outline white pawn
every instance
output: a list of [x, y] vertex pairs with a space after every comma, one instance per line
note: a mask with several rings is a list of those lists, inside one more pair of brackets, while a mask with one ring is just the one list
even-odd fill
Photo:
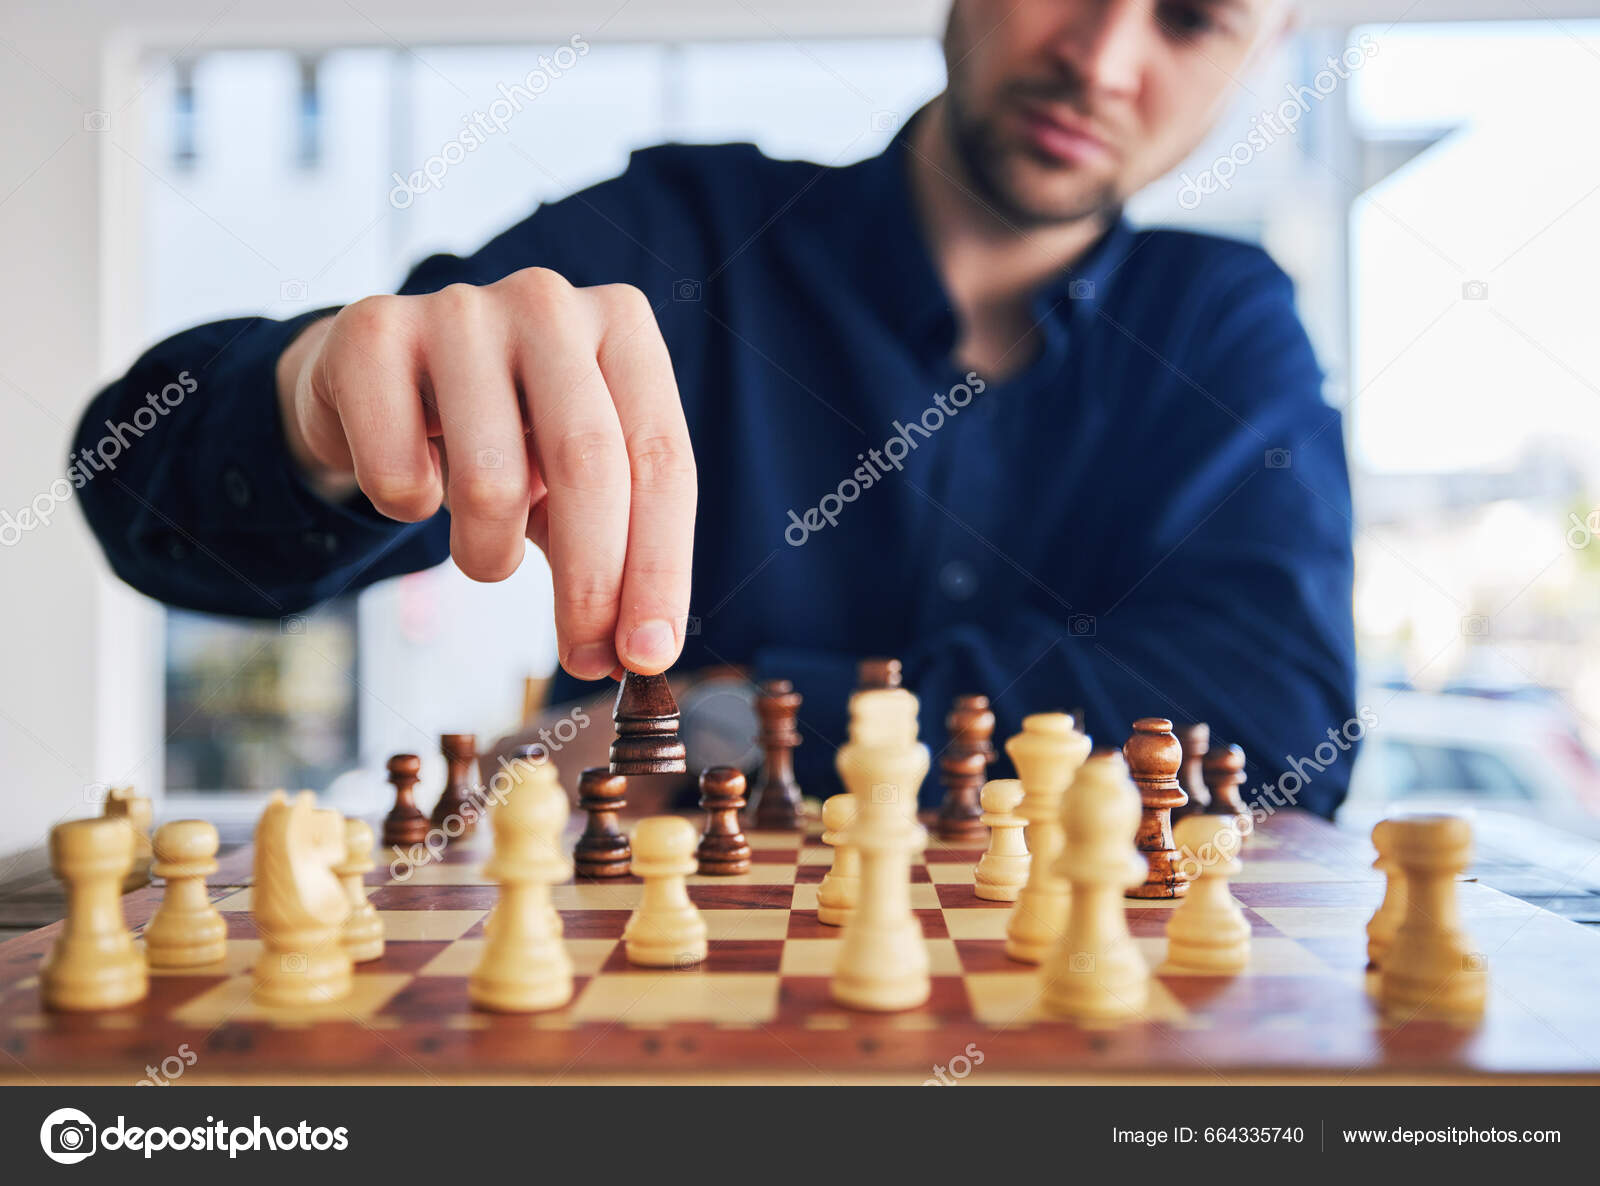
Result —
[[218, 832], [211, 823], [201, 820], [180, 820], [166, 823], [156, 832], [153, 843], [153, 874], [165, 879], [166, 887], [160, 908], [144, 929], [145, 956], [150, 968], [169, 969], [197, 967], [222, 961], [226, 948], [226, 923], [208, 897], [205, 878], [217, 870]]
[[1395, 858], [1393, 821], [1383, 819], [1375, 825], [1372, 832], [1372, 841], [1377, 854], [1372, 867], [1386, 874], [1385, 896], [1367, 925], [1369, 968], [1376, 969], [1381, 966], [1385, 954], [1391, 945], [1405, 912], [1406, 892], [1405, 875]]
[[1054, 1015], [1089, 1022], [1114, 1022], [1142, 1014], [1148, 998], [1150, 974], [1128, 931], [1123, 900], [1124, 890], [1145, 881], [1149, 865], [1134, 841], [1142, 813], [1140, 796], [1129, 775], [1121, 751], [1110, 749], [1095, 752], [1084, 764], [1063, 799], [1062, 816], [1064, 843], [1057, 865], [1059, 874], [1070, 882], [1070, 908], [1065, 931], [1043, 969], [1043, 1007]]
[[836, 762], [841, 778], [855, 799], [856, 816], [846, 839], [859, 852], [861, 884], [858, 904], [845, 926], [830, 988], [833, 999], [850, 1007], [878, 1011], [909, 1009], [926, 1002], [931, 992], [928, 951], [920, 924], [910, 905], [910, 862], [926, 843], [926, 832], [916, 821], [918, 793], [930, 763], [929, 751], [917, 739], [917, 698], [905, 689], [891, 688], [857, 692], [850, 701], [850, 740], [838, 751]]
[[1185, 816], [1174, 828], [1174, 842], [1181, 864], [1192, 864], [1189, 891], [1172, 912], [1167, 924], [1167, 961], [1172, 967], [1221, 975], [1242, 973], [1249, 965], [1251, 929], [1241, 907], [1231, 894], [1228, 880], [1244, 871], [1237, 858], [1242, 838], [1232, 816], [1208, 815]]
[[632, 838], [632, 872], [644, 880], [640, 904], [628, 920], [623, 934], [627, 960], [634, 964], [649, 967], [688, 967], [702, 962], [708, 954], [708, 930], [703, 918], [688, 897], [685, 878], [699, 868], [695, 852], [700, 837], [694, 826], [680, 817], [661, 816], [644, 819], [637, 825]]
[[1460, 928], [1455, 879], [1469, 864], [1472, 836], [1468, 821], [1451, 815], [1402, 817], [1391, 821], [1394, 856], [1406, 880], [1405, 912], [1390, 947], [1384, 952], [1379, 971], [1378, 999], [1384, 1013], [1394, 1020], [1430, 1019], [1462, 1023], [1476, 1022], [1485, 1007], [1487, 976], [1483, 955], [1472, 951], [1468, 938]]
[[1031, 859], [1023, 835], [1027, 822], [1014, 813], [1023, 799], [1022, 783], [1017, 780], [991, 780], [982, 787], [980, 798], [984, 813], [979, 820], [990, 828], [990, 844], [974, 870], [974, 894], [986, 900], [1014, 902], [1028, 879]]
[[280, 790], [270, 800], [256, 828], [251, 909], [264, 945], [253, 970], [255, 1001], [271, 1007], [298, 1007], [325, 1004], [347, 997], [353, 985], [353, 964], [341, 941], [343, 924], [350, 906], [333, 868], [345, 853], [342, 818], [337, 812], [316, 808], [314, 796], [305, 790], [292, 801]]
[[818, 917], [820, 922], [832, 926], [844, 926], [854, 910], [859, 896], [860, 878], [859, 854], [847, 841], [848, 833], [856, 818], [857, 806], [853, 795], [847, 792], [832, 796], [824, 802], [822, 813], [824, 829], [821, 840], [834, 848], [833, 864], [818, 887]]
[[343, 926], [342, 943], [354, 962], [360, 963], [375, 960], [382, 956], [385, 944], [384, 930], [381, 918], [367, 896], [364, 884], [364, 875], [376, 866], [372, 854], [375, 844], [373, 829], [361, 819], [345, 819], [344, 829], [345, 855], [334, 871], [341, 881], [350, 906], [350, 913]]
[[125, 925], [120, 898], [121, 883], [131, 867], [134, 849], [134, 833], [125, 818], [105, 818], [70, 821], [56, 826], [50, 833], [50, 856], [53, 869], [67, 888], [66, 920], [40, 971], [42, 1002], [47, 1009], [77, 1011], [117, 1009], [145, 997], [149, 985], [146, 968]]
[[490, 812], [494, 848], [483, 872], [500, 886], [491, 927], [487, 927], [483, 953], [468, 982], [468, 997], [476, 1007], [496, 1012], [530, 1012], [560, 1007], [572, 998], [574, 968], [555, 923], [549, 887], [572, 876], [572, 864], [560, 840], [571, 809], [552, 762], [544, 759], [519, 761], [512, 766], [509, 787]]
[[1026, 846], [1031, 854], [1029, 875], [1008, 918], [1005, 952], [1011, 959], [1034, 964], [1042, 963], [1057, 944], [1066, 926], [1070, 888], [1055, 869], [1062, 842], [1060, 816], [1063, 795], [1092, 747], [1088, 737], [1076, 729], [1072, 716], [1062, 713], [1044, 713], [1024, 717], [1023, 730], [1004, 744], [1022, 783], [1024, 798], [1018, 812], [1026, 822]]

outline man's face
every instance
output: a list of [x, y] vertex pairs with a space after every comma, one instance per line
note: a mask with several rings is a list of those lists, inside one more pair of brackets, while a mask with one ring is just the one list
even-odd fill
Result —
[[1139, 189], [1178, 164], [1204, 137], [1255, 49], [1283, 27], [1282, 0], [955, 0], [945, 38], [948, 79], [946, 113], [957, 153], [984, 196], [1008, 217], [1032, 224], [1071, 220], [1117, 207]]

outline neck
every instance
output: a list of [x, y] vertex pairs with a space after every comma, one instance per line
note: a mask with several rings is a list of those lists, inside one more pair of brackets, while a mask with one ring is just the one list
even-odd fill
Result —
[[1024, 367], [1037, 351], [1037, 328], [1029, 314], [1028, 301], [1033, 292], [1082, 257], [1110, 225], [1108, 216], [1097, 216], [1056, 223], [1031, 223], [1002, 209], [986, 197], [955, 149], [943, 96], [928, 106], [912, 131], [908, 159], [909, 181], [919, 223], [960, 325], [955, 361], [998, 380]]

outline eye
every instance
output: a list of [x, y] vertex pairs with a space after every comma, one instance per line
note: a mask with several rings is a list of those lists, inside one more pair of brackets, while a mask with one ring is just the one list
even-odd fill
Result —
[[1193, 39], [1213, 30], [1217, 25], [1205, 7], [1190, 3], [1164, 3], [1158, 7], [1158, 20], [1165, 31], [1175, 39], [1184, 40]]

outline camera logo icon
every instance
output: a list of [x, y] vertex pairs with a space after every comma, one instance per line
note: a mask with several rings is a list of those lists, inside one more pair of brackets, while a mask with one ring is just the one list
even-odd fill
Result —
[[701, 634], [702, 624], [700, 617], [693, 615], [688, 615], [684, 621], [684, 633], [686, 637], [693, 636], [697, 636]]
[[1265, 467], [1269, 469], [1287, 469], [1291, 467], [1291, 451], [1285, 448], [1272, 448], [1265, 451]]
[[702, 284], [699, 280], [682, 279], [675, 282], [673, 286], [673, 299], [678, 302], [685, 302], [692, 303], [701, 301], [702, 291]]
[[290, 615], [280, 620], [280, 632], [285, 635], [304, 635], [307, 630], [307, 619], [301, 615]]
[[83, 119], [83, 127], [86, 132], [101, 133], [109, 131], [111, 124], [111, 118], [108, 112], [101, 110], [93, 110], [85, 113]]
[[1487, 636], [1490, 632], [1490, 626], [1489, 617], [1482, 615], [1471, 615], [1461, 618], [1461, 633], [1465, 636]]
[[1092, 299], [1095, 294], [1095, 285], [1092, 280], [1084, 279], [1075, 279], [1068, 284], [1068, 298], [1074, 300]]
[[870, 802], [874, 804], [890, 804], [900, 802], [899, 787], [895, 784], [881, 783], [873, 785], [870, 789], [869, 794]]
[[97, 1146], [97, 1129], [93, 1121], [82, 1111], [70, 1107], [55, 1110], [46, 1117], [41, 1126], [40, 1134], [41, 1148], [50, 1159], [60, 1164], [77, 1164], [95, 1153]]
[[307, 284], [304, 280], [290, 279], [280, 282], [280, 299], [285, 302], [294, 303], [305, 302], [308, 298], [309, 293]]
[[871, 131], [878, 133], [893, 132], [898, 128], [900, 121], [899, 113], [883, 110], [872, 112], [869, 123]]
[[1096, 636], [1097, 624], [1096, 619], [1093, 615], [1081, 614], [1069, 615], [1067, 621], [1068, 633], [1076, 637], [1092, 637]]
[[1462, 970], [1466, 972], [1484, 972], [1487, 968], [1487, 958], [1481, 953], [1471, 952], [1462, 956]]
[[1075, 952], [1070, 955], [1068, 963], [1069, 971], [1076, 974], [1088, 974], [1093, 973], [1096, 967], [1096, 958], [1094, 954], [1089, 952]]
[[479, 450], [477, 456], [478, 465], [483, 468], [496, 469], [501, 468], [504, 464], [504, 452], [498, 448], [490, 447]]
[[1488, 299], [1488, 286], [1486, 282], [1481, 280], [1472, 280], [1462, 283], [1462, 299], [1481, 301]]
[[305, 974], [308, 968], [308, 960], [305, 953], [291, 952], [280, 956], [280, 970], [285, 973], [292, 974]]

